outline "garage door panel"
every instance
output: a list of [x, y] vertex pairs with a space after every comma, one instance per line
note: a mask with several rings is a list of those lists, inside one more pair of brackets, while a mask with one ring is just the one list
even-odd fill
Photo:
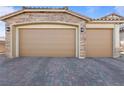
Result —
[[86, 53], [87, 57], [112, 57], [112, 29], [88, 29], [86, 32], [87, 38], [86, 42], [87, 48], [87, 55]]
[[75, 29], [66, 29], [62, 28], [57, 29], [53, 28], [55, 29], [45, 29], [41, 28], [43, 29], [20, 29], [20, 56], [39, 56], [56, 57], [74, 57], [75, 55]]

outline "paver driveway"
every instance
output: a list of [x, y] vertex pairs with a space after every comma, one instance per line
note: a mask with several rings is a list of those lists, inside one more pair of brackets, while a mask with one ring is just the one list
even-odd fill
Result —
[[4, 56], [0, 56], [0, 85], [124, 85], [124, 60], [119, 58], [118, 59], [106, 58], [88, 58], [84, 59], [68, 58], [46, 58], [34, 57], [36, 58], [30, 57], [23, 57], [12, 59], [6, 59]]

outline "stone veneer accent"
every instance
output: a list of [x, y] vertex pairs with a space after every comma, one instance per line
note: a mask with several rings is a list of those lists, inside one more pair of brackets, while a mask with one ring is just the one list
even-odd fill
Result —
[[6, 56], [8, 56], [9, 58], [10, 54], [10, 33], [8, 32], [6, 32], [6, 36], [5, 40], [6, 38], [5, 45], [6, 51], [5, 52]]
[[81, 22], [80, 27], [83, 27], [84, 28], [84, 32], [80, 32], [80, 57], [85, 57], [86, 55], [86, 26], [85, 28], [86, 25], [82, 23]]
[[[64, 22], [75, 23], [80, 25], [80, 26], [79, 30], [81, 27], [84, 28], [84, 32], [81, 32], [80, 35], [80, 57], [85, 57], [86, 53], [86, 49], [85, 42], [86, 38], [85, 29], [85, 21], [82, 19], [73, 15], [66, 13], [62, 12], [56, 13], [58, 12], [55, 12], [51, 13], [53, 12], [48, 12], [38, 13], [34, 12], [36, 13], [31, 13], [32, 12], [28, 13], [23, 13], [7, 19], [4, 21], [8, 24], [6, 25], [11, 27], [12, 24], [15, 24], [19, 23], [23, 24], [24, 23], [29, 23], [27, 22], [32, 23], [30, 22], [36, 23], [34, 22], [38, 23], [37, 22], [49, 21], [53, 22], [52, 21], [56, 22], [54, 21], [59, 22]], [[11, 45], [10, 41], [11, 35], [10, 37], [11, 30], [10, 32], [6, 32], [6, 55], [10, 57], [11, 57], [11, 50], [10, 52], [11, 48], [10, 50]]]

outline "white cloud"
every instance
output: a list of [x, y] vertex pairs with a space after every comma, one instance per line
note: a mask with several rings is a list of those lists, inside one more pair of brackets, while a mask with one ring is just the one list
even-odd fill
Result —
[[[13, 12], [17, 10], [13, 7], [0, 7], [0, 16], [2, 16]], [[0, 37], [6, 36], [5, 35], [5, 23], [1, 21], [0, 22]]]
[[115, 11], [121, 15], [124, 15], [124, 6], [117, 6], [113, 9], [115, 9]]

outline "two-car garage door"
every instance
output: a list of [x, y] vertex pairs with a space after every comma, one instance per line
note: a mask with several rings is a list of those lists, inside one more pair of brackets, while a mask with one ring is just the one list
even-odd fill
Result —
[[24, 29], [20, 29], [19, 34], [19, 56], [35, 56], [52, 57], [75, 57], [75, 44], [76, 46], [75, 42], [76, 40], [75, 33], [76, 33], [75, 29], [67, 28], [48, 28], [50, 29], [46, 28], [32, 28], [28, 29], [24, 28], [26, 29], [22, 28]]

